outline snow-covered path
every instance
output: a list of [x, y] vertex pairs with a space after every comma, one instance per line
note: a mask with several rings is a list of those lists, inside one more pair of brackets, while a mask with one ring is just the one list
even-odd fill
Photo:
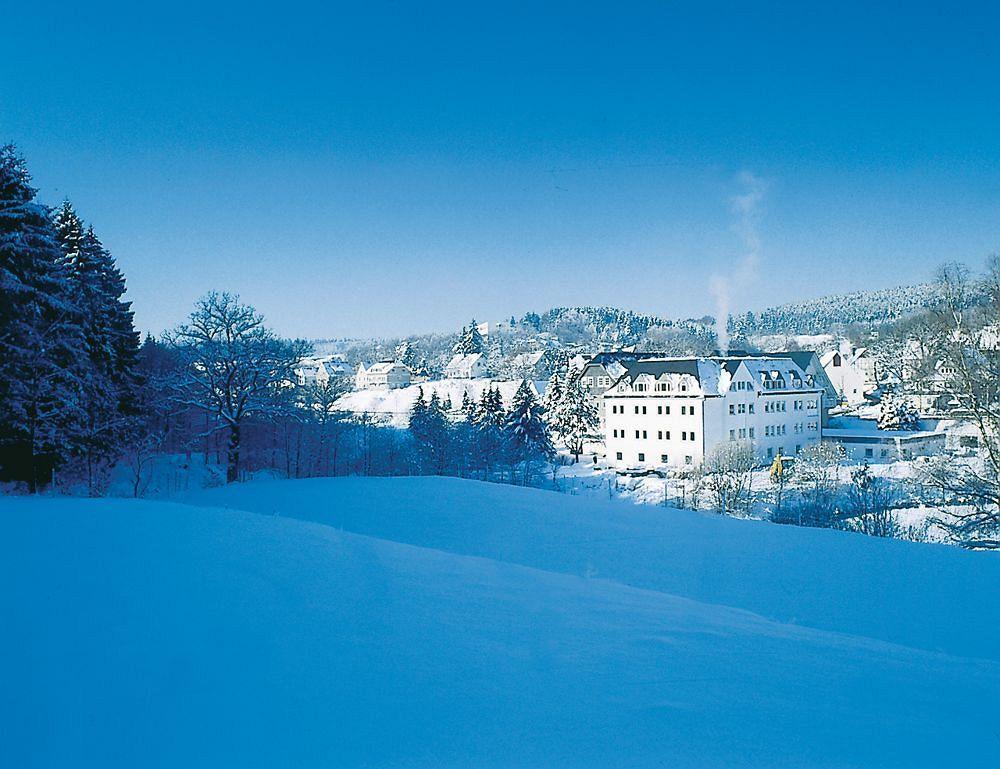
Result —
[[[433, 479], [256, 484], [219, 491], [215, 501], [264, 509], [276, 500], [310, 506], [321, 492], [345, 528], [383, 528], [399, 542], [283, 517], [206, 506], [122, 501], [0, 499], [0, 612], [5, 626], [0, 638], [0, 767], [848, 767], [991, 766], [1000, 746], [994, 719], [1000, 692], [1000, 664], [982, 639], [949, 654], [767, 619], [732, 600], [729, 607], [649, 583], [662, 564], [637, 565], [651, 552], [619, 537], [617, 561], [594, 562], [612, 551], [567, 555], [576, 545], [554, 494]], [[887, 569], [935, 567], [954, 610], [926, 600], [923, 620], [931, 638], [959, 643], [936, 628], [953, 617], [968, 624], [974, 602], [996, 622], [981, 593], [957, 591], [968, 578], [985, 591], [998, 574], [994, 560], [945, 548], [880, 543]], [[727, 539], [708, 519], [684, 518], [660, 537], [677, 543], [671, 557], [699, 560], [712, 553], [693, 546], [699, 536]], [[784, 546], [829, 561], [858, 556], [853, 537], [799, 542], [792, 536]], [[749, 533], [750, 578], [782, 583], [783, 564]], [[642, 510], [621, 503], [580, 511], [581, 519], [601, 513], [619, 527], [618, 515]], [[693, 589], [702, 565], [673, 569], [675, 585]], [[475, 518], [521, 522], [480, 531]], [[447, 552], [509, 548], [497, 558]], [[548, 563], [521, 565], [512, 562], [556, 551]], [[882, 604], [918, 601], [908, 595], [883, 595]], [[615, 569], [633, 562], [636, 585]], [[969, 558], [933, 562], [937, 551]]]

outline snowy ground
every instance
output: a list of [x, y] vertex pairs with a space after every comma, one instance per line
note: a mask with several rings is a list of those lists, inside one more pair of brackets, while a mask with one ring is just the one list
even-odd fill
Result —
[[1000, 560], [988, 554], [631, 505], [451, 479], [407, 478], [254, 483], [190, 494], [186, 504], [118, 500], [0, 499], [0, 613], [6, 624], [0, 639], [0, 766], [23, 767], [591, 767], [850, 767], [993, 766], [1000, 744], [994, 713], [1000, 694]]

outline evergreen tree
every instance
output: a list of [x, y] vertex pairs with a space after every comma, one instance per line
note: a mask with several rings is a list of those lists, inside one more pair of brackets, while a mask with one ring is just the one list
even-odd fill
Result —
[[543, 417], [544, 413], [525, 379], [520, 385], [513, 399], [511, 410], [507, 417], [504, 430], [508, 455], [513, 465], [521, 465], [523, 473], [523, 483], [527, 484], [531, 474], [532, 466], [551, 457], [554, 453], [548, 429]]
[[462, 332], [458, 341], [453, 349], [456, 354], [463, 354], [483, 353], [485, 345], [483, 338], [479, 331], [474, 318], [468, 327], [463, 327]]
[[437, 392], [433, 392], [429, 400], [425, 401], [421, 387], [410, 417], [410, 430], [417, 448], [423, 471], [435, 474], [443, 474], [447, 467], [450, 432], [450, 424], [443, 404]]
[[471, 424], [476, 421], [476, 405], [474, 401], [471, 397], [468, 390], [464, 390], [463, 395], [461, 409], [462, 414], [465, 416], [467, 422]]
[[419, 387], [417, 396], [411, 409], [409, 417], [409, 428], [415, 437], [423, 432], [426, 419], [427, 409], [427, 403], [424, 393], [423, 388]]
[[560, 400], [556, 405], [554, 417], [549, 420], [549, 424], [561, 438], [574, 457], [574, 461], [578, 461], [583, 449], [585, 441], [593, 436], [599, 426], [599, 417], [597, 407], [582, 387], [579, 377], [574, 376], [572, 372], [568, 372]]
[[125, 281], [112, 256], [103, 246], [91, 227], [86, 229], [67, 199], [56, 213], [53, 220], [73, 301], [81, 313], [80, 322], [87, 353], [86, 360], [79, 363], [87, 369], [83, 390], [83, 404], [86, 414], [79, 447], [84, 461], [89, 486], [92, 494], [97, 490], [95, 483], [99, 476], [118, 455], [134, 426], [129, 421], [138, 414], [137, 375], [138, 336], [134, 329], [130, 304], [124, 301]]
[[558, 405], [562, 400], [565, 387], [563, 379], [557, 372], [553, 372], [548, 381], [546, 389], [542, 397], [541, 403], [551, 427], [551, 418], [555, 416], [556, 410]]
[[71, 298], [66, 270], [48, 209], [36, 202], [26, 165], [12, 144], [0, 147], [0, 453], [0, 464], [7, 477], [27, 481], [31, 492], [47, 481], [53, 468], [70, 456], [74, 448], [85, 413], [82, 403], [82, 390], [86, 372], [80, 369], [80, 362], [86, 359], [80, 327], [81, 314]]
[[879, 414], [877, 422], [879, 429], [886, 430], [915, 430], [919, 428], [919, 413], [909, 402], [893, 393], [887, 392], [883, 396], [879, 406]]

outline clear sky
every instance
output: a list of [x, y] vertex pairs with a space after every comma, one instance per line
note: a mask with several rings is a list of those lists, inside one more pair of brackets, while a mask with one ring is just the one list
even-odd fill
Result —
[[252, 2], [56, 2], [3, 4], [0, 61], [0, 138], [20, 145], [46, 203], [70, 197], [115, 254], [126, 273], [140, 327], [157, 331], [183, 320], [195, 298], [211, 288], [237, 291], [285, 334], [315, 337], [382, 335], [456, 329], [470, 318], [494, 319], [559, 305], [608, 304], [673, 316], [713, 314], [721, 296], [735, 310], [832, 293], [922, 281], [945, 259], [979, 264], [1000, 246], [1000, 14], [995, 5], [873, 3], [620, 3]]

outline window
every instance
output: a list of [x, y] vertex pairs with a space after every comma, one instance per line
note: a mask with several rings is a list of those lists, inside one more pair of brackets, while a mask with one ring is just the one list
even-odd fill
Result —
[[755, 408], [754, 404], [750, 403], [748, 407], [748, 412], [751, 414], [755, 413]]
[[685, 464], [689, 465], [693, 463], [693, 457], [689, 455], [688, 455], [686, 456], [685, 457]]
[[665, 409], [665, 414], [668, 415], [670, 414], [670, 406], [668, 405], [664, 407]]
[[635, 432], [635, 438], [638, 439], [640, 438], [640, 432], [641, 431], [637, 430]]
[[751, 427], [750, 426], [748, 433], [748, 437], [752, 439], [755, 437], [755, 428]]
[[686, 406], [682, 405], [681, 408], [681, 415], [685, 415], [686, 413]]
[[690, 415], [695, 415], [695, 408], [692, 404], [692, 406], [690, 406], [689, 411]]
[[682, 431], [682, 440], [687, 440], [687, 433], [686, 431]]
[[644, 430], [642, 432], [642, 438], [645, 439], [647, 438], [647, 432], [648, 431]]
[[639, 454], [638, 452], [638, 461], [643, 462], [645, 461], [645, 454], [640, 452]]
[[663, 463], [667, 463], [668, 461], [668, 455], [666, 454], [662, 454], [661, 457], [661, 462]]
[[729, 406], [729, 414], [734, 416], [735, 412], [735, 405], [731, 404]]
[[695, 440], [695, 434], [696, 433], [692, 432], [690, 434], [690, 440], [693, 441]]
[[767, 448], [767, 454], [768, 458], [773, 458], [774, 454], [774, 451], [772, 447]]
[[865, 456], [866, 458], [870, 458], [874, 457], [874, 449], [870, 448], [866, 448], [865, 451]]
[[663, 407], [661, 406], [659, 406], [657, 407], [658, 411], [657, 410], [658, 415], [662, 415], [663, 411]]
[[647, 409], [646, 406], [642, 406], [642, 414], [646, 414], [647, 413]]
[[661, 440], [663, 439], [663, 433], [662, 431], [658, 431], [658, 439]]
[[618, 461], [622, 460], [623, 457], [622, 452], [617, 452], [616, 454], [616, 458]]
[[730, 441], [735, 441], [736, 439], [736, 431], [730, 428], [729, 433], [729, 437]]
[[670, 438], [670, 431], [666, 431], [665, 433], [665, 437], [668, 441]]
[[635, 414], [639, 414], [639, 406], [635, 406], [634, 408], [634, 412]]

